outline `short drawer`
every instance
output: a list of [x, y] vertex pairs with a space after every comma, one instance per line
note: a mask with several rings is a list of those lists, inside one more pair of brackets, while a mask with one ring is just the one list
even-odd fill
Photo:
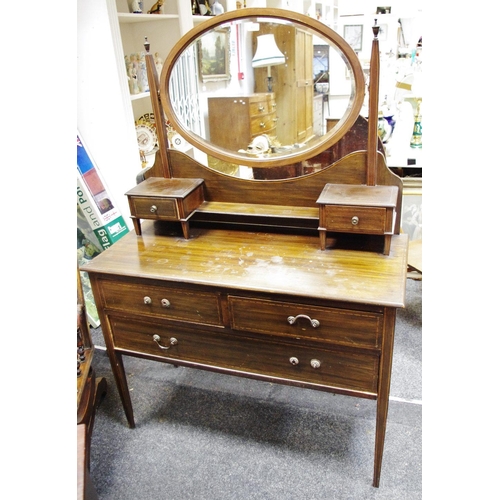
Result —
[[192, 329], [151, 322], [137, 322], [111, 317], [110, 321], [116, 348], [143, 354], [158, 356], [172, 360], [179, 360], [243, 372], [356, 391], [376, 393], [378, 376], [378, 356], [374, 354], [355, 353], [321, 349], [306, 345], [292, 345], [270, 341], [265, 338], [259, 340], [209, 331], [199, 331]]
[[229, 296], [228, 300], [230, 315], [231, 327], [235, 330], [292, 337], [296, 339], [308, 339], [356, 347], [379, 348], [382, 331], [382, 315], [375, 313], [324, 307], [235, 296]]
[[253, 136], [269, 132], [274, 129], [275, 129], [276, 125], [276, 114], [268, 114], [268, 115], [252, 117], [251, 122], [251, 132], [252, 136]]
[[393, 210], [380, 207], [342, 206], [325, 206], [323, 209], [323, 216], [320, 222], [327, 230], [342, 232], [350, 232], [366, 234], [382, 234], [392, 231], [392, 218]]
[[149, 219], [160, 218], [165, 219], [178, 220], [179, 216], [177, 208], [176, 201], [172, 199], [149, 197], [132, 197], [129, 199], [132, 215], [133, 215], [139, 218]]
[[218, 295], [204, 292], [191, 292], [173, 287], [149, 285], [145, 285], [107, 280], [100, 280], [100, 289], [105, 307], [111, 309], [131, 314], [138, 314], [211, 325], [222, 325], [222, 317]]
[[273, 111], [269, 106], [269, 103], [267, 99], [263, 99], [259, 101], [251, 101], [250, 104], [250, 115], [252, 116], [256, 116], [260, 115], [267, 114]]

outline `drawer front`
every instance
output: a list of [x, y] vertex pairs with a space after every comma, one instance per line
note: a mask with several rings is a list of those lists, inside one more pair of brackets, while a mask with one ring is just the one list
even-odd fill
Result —
[[179, 219], [176, 202], [174, 199], [170, 199], [149, 197], [131, 197], [131, 210], [136, 217], [151, 219], [158, 218], [175, 220]]
[[[137, 322], [111, 317], [110, 319], [116, 348], [163, 357], [173, 360], [180, 360], [241, 371], [351, 390], [376, 393], [378, 374], [378, 356], [374, 355], [325, 350], [309, 346], [296, 346], [265, 340], [250, 339], [240, 336], [209, 332], [150, 322]], [[162, 349], [154, 339], [154, 335], [159, 335], [158, 343], [167, 349]]]
[[101, 294], [106, 308], [133, 314], [139, 314], [175, 320], [187, 321], [195, 323], [222, 326], [223, 324], [218, 294], [191, 292], [167, 286], [144, 285], [106, 280], [100, 280], [100, 287]]
[[252, 117], [251, 122], [251, 132], [252, 136], [268, 133], [276, 128], [276, 118], [275, 114], [269, 114], [262, 116]]
[[269, 103], [267, 99], [262, 100], [258, 101], [253, 101], [253, 99], [250, 103], [250, 117], [254, 117], [272, 112], [273, 110], [269, 108]]
[[231, 326], [234, 330], [247, 331], [258, 333], [287, 336], [294, 338], [315, 340], [354, 347], [379, 348], [381, 340], [383, 315], [379, 314], [361, 311], [355, 311], [322, 307], [233, 296], [228, 296]]
[[324, 206], [324, 219], [322, 222], [327, 230], [343, 232], [367, 233], [376, 234], [384, 234], [386, 227], [387, 209], [378, 207], [340, 206]]

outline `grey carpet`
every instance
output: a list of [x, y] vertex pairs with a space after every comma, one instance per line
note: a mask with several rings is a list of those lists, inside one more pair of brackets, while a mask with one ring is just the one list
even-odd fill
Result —
[[[91, 448], [91, 474], [100, 500], [305, 500], [420, 499], [422, 495], [422, 335], [422, 281], [407, 280], [407, 307], [398, 312], [388, 421], [380, 488], [372, 488], [375, 418], [376, 402], [223, 375], [128, 357], [124, 358], [137, 428], [129, 430], [105, 351], [97, 349], [94, 361], [95, 372], [108, 380], [108, 393], [97, 410]], [[104, 346], [99, 328], [92, 332], [95, 344]]]

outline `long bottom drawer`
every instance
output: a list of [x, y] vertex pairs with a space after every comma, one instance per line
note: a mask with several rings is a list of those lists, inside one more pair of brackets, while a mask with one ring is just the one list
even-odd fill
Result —
[[[174, 360], [180, 360], [292, 380], [363, 392], [376, 393], [378, 376], [378, 358], [376, 354], [357, 353], [318, 348], [311, 344], [295, 345], [269, 339], [252, 339], [236, 334], [197, 330], [146, 321], [137, 322], [111, 316], [110, 321], [112, 326], [116, 348], [168, 358]], [[159, 345], [169, 348], [163, 350]], [[156, 341], [153, 336], [159, 336]]]

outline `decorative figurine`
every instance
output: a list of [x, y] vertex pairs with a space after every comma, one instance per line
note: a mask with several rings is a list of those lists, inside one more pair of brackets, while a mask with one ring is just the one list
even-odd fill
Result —
[[130, 13], [133, 13], [142, 14], [142, 1], [136, 0], [129, 0], [128, 3]]
[[158, 0], [151, 8], [148, 12], [148, 14], [162, 14], [162, 9], [164, 1], [165, 0]]
[[219, 0], [215, 0], [215, 1], [212, 6], [212, 11], [214, 15], [219, 15], [224, 13], [224, 7], [217, 1]]
[[131, 54], [130, 59], [129, 71], [128, 75], [130, 79], [129, 82], [130, 88], [130, 92], [134, 95], [140, 93], [138, 81], [138, 63], [136, 54]]

